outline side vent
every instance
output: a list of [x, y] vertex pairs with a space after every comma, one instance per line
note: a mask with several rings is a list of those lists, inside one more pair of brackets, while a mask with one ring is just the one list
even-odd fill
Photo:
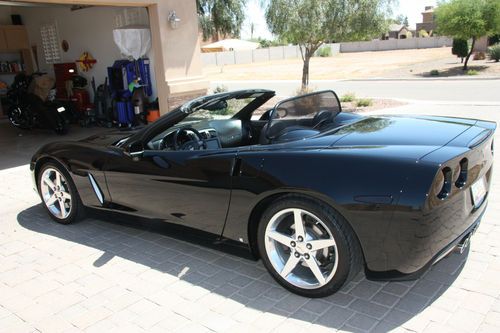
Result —
[[462, 188], [466, 185], [467, 181], [468, 171], [468, 162], [467, 158], [463, 158], [460, 162], [460, 171], [459, 176], [456, 182], [455, 181], [455, 186], [458, 188]]
[[104, 197], [102, 192], [95, 180], [93, 176], [89, 172], [88, 177], [90, 182], [97, 197], [102, 206], [103, 203], [104, 205]]
[[452, 177], [452, 171], [449, 167], [445, 167], [442, 171], [443, 177], [443, 182], [442, 187], [440, 191], [437, 196], [439, 199], [443, 200], [448, 197], [451, 191]]

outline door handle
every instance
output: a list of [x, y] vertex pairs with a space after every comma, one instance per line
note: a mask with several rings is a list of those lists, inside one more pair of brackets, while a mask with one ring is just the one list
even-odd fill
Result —
[[241, 162], [242, 162], [240, 158], [235, 158], [233, 161], [230, 173], [230, 176], [240, 176], [241, 174]]

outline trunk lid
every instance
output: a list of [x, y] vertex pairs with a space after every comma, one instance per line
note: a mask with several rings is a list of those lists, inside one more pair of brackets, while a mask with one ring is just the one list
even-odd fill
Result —
[[[336, 147], [349, 146], [412, 146], [419, 147], [419, 153], [420, 157], [448, 144], [463, 133], [473, 127], [477, 121], [473, 120], [455, 118], [433, 117], [424, 117], [393, 116], [389, 117], [368, 117], [360, 121], [346, 126], [335, 132], [335, 136], [339, 137], [332, 146]], [[421, 150], [422, 147], [428, 147], [428, 149]]]

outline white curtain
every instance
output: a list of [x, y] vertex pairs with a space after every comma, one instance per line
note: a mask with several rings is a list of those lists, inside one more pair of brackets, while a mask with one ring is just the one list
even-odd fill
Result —
[[118, 47], [123, 55], [127, 57], [130, 57], [136, 60], [144, 56], [150, 50], [151, 46], [151, 36], [150, 29], [143, 27], [124, 27], [113, 30], [113, 35], [115, 43]]

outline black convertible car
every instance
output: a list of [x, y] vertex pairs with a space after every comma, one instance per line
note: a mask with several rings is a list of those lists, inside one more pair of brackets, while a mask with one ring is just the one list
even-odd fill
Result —
[[372, 279], [415, 279], [430, 266], [458, 247], [464, 249], [478, 225], [485, 208], [492, 177], [494, 122], [467, 119], [426, 116], [384, 116], [370, 117], [343, 112], [336, 94], [331, 91], [317, 92], [281, 101], [274, 107], [266, 109], [265, 105], [276, 93], [268, 90], [244, 90], [201, 97], [186, 103], [142, 129], [95, 136], [77, 142], [58, 142], [46, 145], [33, 156], [31, 167], [37, 190], [50, 216], [57, 222], [67, 224], [83, 216], [85, 207], [128, 214], [162, 221], [191, 230], [202, 230], [218, 241], [246, 247], [257, 258], [261, 258], [271, 274], [281, 285], [298, 294], [310, 297], [320, 297], [334, 293], [361, 269]]

